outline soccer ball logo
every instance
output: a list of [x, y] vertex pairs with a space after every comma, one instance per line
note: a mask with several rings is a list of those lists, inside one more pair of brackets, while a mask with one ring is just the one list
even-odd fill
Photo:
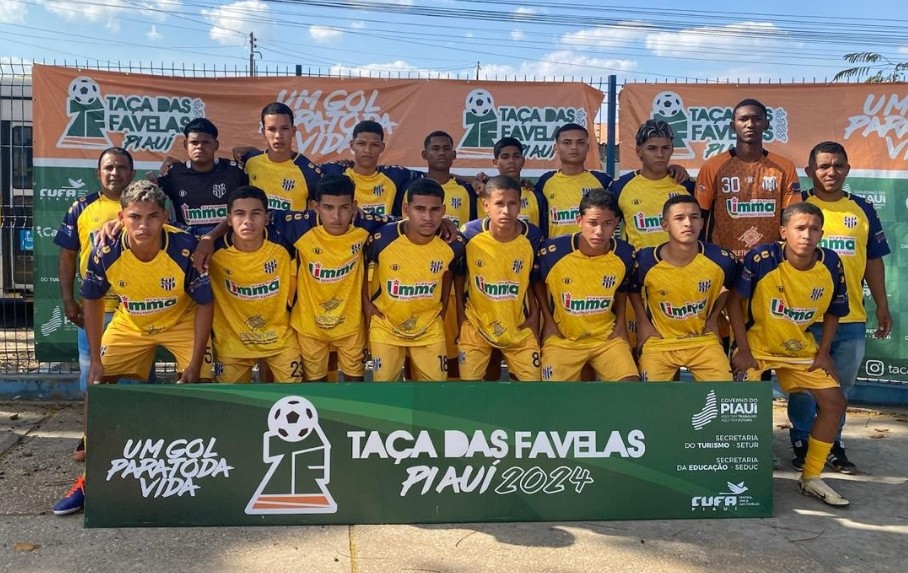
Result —
[[657, 95], [653, 101], [653, 114], [664, 117], [672, 117], [679, 114], [683, 111], [683, 102], [680, 96], [674, 92], [670, 91], [665, 91]]
[[82, 105], [86, 106], [95, 102], [100, 97], [100, 89], [98, 85], [92, 78], [85, 76], [81, 76], [74, 79], [70, 84], [68, 89], [70, 99]]
[[268, 424], [269, 432], [288, 442], [299, 442], [308, 436], [313, 429], [318, 426], [318, 416], [314, 405], [306, 399], [298, 396], [287, 396], [276, 402], [271, 409], [268, 416]]
[[494, 109], [494, 101], [492, 96], [486, 89], [475, 89], [469, 93], [465, 101], [465, 106], [468, 111], [476, 116], [484, 116], [490, 114]]

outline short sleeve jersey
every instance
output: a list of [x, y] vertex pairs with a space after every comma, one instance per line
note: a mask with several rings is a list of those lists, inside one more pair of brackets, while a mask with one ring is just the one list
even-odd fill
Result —
[[543, 237], [537, 227], [520, 221], [520, 233], [509, 242], [503, 243], [494, 238], [489, 230], [489, 218], [469, 222], [461, 229], [467, 242], [463, 267], [466, 275], [466, 318], [491, 345], [500, 348], [506, 348], [524, 341], [533, 335], [532, 330], [517, 328], [527, 319], [527, 297], [530, 293], [531, 274], [535, 276], [536, 255]]
[[548, 237], [554, 237], [571, 234], [580, 231], [576, 221], [579, 212], [579, 204], [582, 198], [591, 190], [597, 188], [608, 189], [611, 183], [611, 175], [598, 171], [585, 171], [576, 175], [567, 175], [560, 171], [547, 172], [539, 178], [536, 184], [536, 190], [544, 197], [547, 204], [547, 217]]
[[158, 178], [158, 184], [173, 203], [177, 222], [185, 229], [199, 237], [227, 218], [226, 198], [233, 189], [248, 183], [247, 174], [235, 162], [216, 158], [213, 168], [205, 173], [192, 169], [190, 161], [172, 165], [167, 174]]
[[370, 338], [382, 343], [405, 346], [430, 344], [445, 341], [443, 322], [440, 318], [442, 307], [443, 274], [452, 269], [463, 255], [465, 246], [463, 237], [459, 233], [450, 244], [436, 236], [428, 244], [420, 245], [412, 243], [407, 237], [404, 230], [406, 221], [384, 225], [370, 239], [366, 251], [367, 261], [376, 263], [371, 284], [372, 293], [370, 298], [385, 318], [373, 317], [371, 325]]
[[278, 353], [286, 347], [290, 320], [289, 309], [295, 290], [295, 266], [291, 247], [270, 226], [265, 229], [265, 240], [260, 248], [252, 252], [240, 251], [233, 243], [233, 233], [229, 232], [216, 242], [209, 266], [209, 273], [215, 300], [213, 327], [213, 345], [219, 358], [265, 357]]
[[[540, 229], [543, 237], [547, 237], [547, 217], [545, 216], [547, 209], [547, 203], [542, 195], [532, 186], [522, 186], [521, 193], [519, 219], [525, 223], [529, 223]], [[478, 197], [477, 202], [477, 217], [482, 218], [488, 217], [488, 213], [482, 205], [482, 201]]]
[[[116, 219], [121, 209], [119, 201], [110, 199], [101, 193], [92, 193], [75, 201], [64, 216], [62, 223], [54, 237], [54, 243], [61, 247], [78, 253], [78, 272], [80, 277], [85, 277], [89, 261], [93, 252], [93, 245], [95, 233], [108, 221]], [[112, 295], [105, 298], [105, 311], [112, 312], [117, 308], [118, 298]]]
[[272, 215], [273, 225], [296, 248], [298, 265], [297, 278], [297, 300], [291, 312], [291, 327], [303, 336], [324, 340], [336, 340], [353, 334], [363, 327], [362, 292], [364, 276], [364, 246], [372, 232], [387, 223], [387, 219], [366, 214], [355, 218], [353, 223], [344, 234], [337, 236], [328, 233], [321, 224], [315, 211], [299, 212], [277, 212]]
[[741, 297], [748, 300], [748, 324], [747, 339], [754, 357], [760, 359], [787, 359], [794, 362], [811, 363], [818, 350], [817, 341], [807, 330], [812, 324], [823, 321], [823, 316], [827, 312], [839, 317], [848, 316], [849, 308], [845, 273], [838, 255], [828, 249], [820, 247], [816, 263], [809, 270], [798, 270], [786, 260], [784, 241], [753, 248], [745, 257], [735, 287]]
[[842, 318], [840, 322], [866, 322], [867, 316], [863, 301], [863, 289], [862, 284], [868, 259], [876, 259], [887, 255], [891, 252], [879, 218], [873, 206], [862, 197], [847, 193], [841, 198], [835, 201], [825, 201], [817, 197], [812, 190], [802, 193], [802, 199], [819, 207], [824, 215], [824, 235], [819, 245], [834, 251], [840, 257], [845, 273], [847, 289], [849, 296], [849, 314]]
[[401, 196], [400, 191], [410, 179], [415, 176], [415, 172], [399, 166], [379, 166], [376, 171], [368, 175], [357, 174], [353, 168], [344, 168], [340, 163], [329, 163], [321, 165], [324, 173], [334, 173], [345, 174], [353, 180], [355, 185], [355, 198], [358, 207], [367, 213], [380, 216], [399, 215]]
[[698, 253], [691, 262], [681, 268], [673, 265], [662, 258], [662, 251], [667, 244], [645, 248], [637, 253], [634, 288], [641, 290], [643, 301], [649, 318], [656, 330], [662, 338], [649, 340], [648, 347], [660, 350], [678, 350], [696, 347], [714, 339], [714, 335], [704, 333], [706, 321], [723, 289], [729, 289], [733, 286], [739, 265], [731, 253], [712, 244], [700, 242]]
[[684, 194], [694, 195], [694, 184], [691, 180], [681, 184], [677, 183], [668, 175], [658, 180], [650, 180], [638, 172], [627, 173], [612, 184], [611, 189], [617, 197], [620, 214], [623, 218], [621, 238], [628, 242], [636, 249], [647, 247], [653, 247], [668, 241], [668, 233], [662, 229], [662, 213], [665, 202], [672, 197]]
[[274, 162], [269, 159], [267, 153], [258, 150], [243, 156], [244, 165], [251, 184], [264, 190], [268, 197], [268, 209], [293, 210], [305, 210], [308, 206], [308, 201], [315, 186], [322, 174], [321, 170], [306, 157], [296, 152], [288, 161]]
[[545, 282], [549, 298], [547, 302], [560, 332], [567, 339], [580, 342], [600, 342], [610, 336], [615, 325], [614, 300], [616, 293], [629, 291], [633, 281], [634, 250], [624, 241], [612, 238], [608, 253], [591, 257], [580, 252], [580, 234], [569, 235], [546, 240], [539, 251], [538, 262], [541, 278]]
[[801, 201], [800, 186], [795, 167], [790, 160], [765, 150], [759, 161], [749, 162], [740, 160], [733, 149], [728, 152], [712, 157], [705, 162], [698, 173], [696, 184], [696, 196], [702, 209], [710, 212], [706, 224], [706, 240], [734, 253], [739, 259], [750, 249], [758, 245], [780, 240], [781, 211], [792, 203]]
[[188, 233], [167, 227], [162, 232], [162, 249], [150, 262], [140, 261], [130, 250], [128, 236], [124, 233], [112, 244], [98, 247], [91, 257], [81, 289], [82, 298], [92, 300], [100, 299], [110, 292], [117, 296], [121, 301], [111, 322], [148, 335], [164, 332], [184, 320], [193, 319], [196, 304], [210, 304], [213, 297], [208, 275], [200, 276], [191, 264], [191, 255], [196, 246], [196, 239]]
[[[458, 228], [470, 221], [476, 219], [477, 207], [476, 197], [470, 185], [466, 181], [452, 176], [442, 187], [444, 191], [445, 218], [451, 221]], [[406, 203], [406, 190], [413, 181], [427, 176], [424, 172], [414, 172], [415, 178], [406, 184], [398, 194], [399, 200]], [[395, 209], [395, 213], [401, 213], [402, 208]]]

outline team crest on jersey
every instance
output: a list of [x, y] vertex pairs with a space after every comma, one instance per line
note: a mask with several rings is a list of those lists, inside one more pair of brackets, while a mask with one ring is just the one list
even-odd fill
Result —
[[160, 279], [160, 283], [162, 290], [169, 291], [174, 289], [176, 285], [176, 281], [174, 277], [165, 277]]
[[711, 280], [705, 280], [703, 281], [699, 281], [698, 284], [698, 292], [703, 293], [704, 293], [710, 290], [711, 286]]
[[223, 362], [215, 361], [212, 366], [212, 372], [215, 377], [223, 375], [224, 371], [224, 366]]
[[778, 188], [778, 181], [777, 177], [773, 176], [764, 176], [762, 180], [762, 189], [765, 191], [776, 191]]
[[383, 196], [384, 194], [384, 186], [383, 184], [379, 184], [374, 186], [372, 191], [374, 196], [379, 197]]
[[847, 228], [851, 229], [855, 228], [858, 224], [858, 217], [849, 215], [844, 217], [844, 224]]
[[371, 365], [373, 370], [381, 370], [381, 359], [377, 357], [373, 357], [371, 361]]
[[820, 299], [823, 295], [825, 291], [825, 289], [821, 287], [817, 287], [817, 288], [812, 289], [811, 293], [810, 298], [815, 301]]
[[546, 366], [541, 369], [542, 380], [545, 381], [551, 380], [553, 376], [553, 370], [552, 366]]
[[521, 208], [524, 209], [528, 208], [529, 204], [529, 202], [527, 198], [526, 197], [522, 197], [521, 200], [520, 205], [521, 203]]
[[593, 190], [593, 188], [591, 187], [586, 187], [581, 190], [582, 196], [585, 196], [589, 194], [589, 192]]
[[226, 187], [226, 183], [217, 183], [212, 185], [212, 193], [215, 197], [219, 199], [223, 198], [227, 191]]
[[281, 188], [286, 192], [292, 191], [295, 187], [296, 182], [292, 179], [288, 179], [284, 178], [281, 183]]
[[517, 259], [519, 260], [514, 260], [512, 266], [512, 271], [515, 273], [520, 273], [524, 267], [524, 262], [525, 261]]
[[270, 274], [275, 273], [277, 266], [277, 261], [272, 259], [264, 263], [263, 267], [265, 273]]
[[601, 283], [603, 288], [610, 289], [614, 287], [616, 282], [616, 277], [613, 275], [604, 275]]
[[443, 261], [434, 260], [430, 262], [430, 272], [434, 274], [441, 272], [443, 265]]
[[351, 254], [357, 254], [362, 251], [363, 246], [363, 242], [358, 242], [351, 245]]
[[458, 197], [452, 197], [451, 200], [451, 204], [452, 208], [457, 209], [461, 207], [462, 203], [462, 199]]

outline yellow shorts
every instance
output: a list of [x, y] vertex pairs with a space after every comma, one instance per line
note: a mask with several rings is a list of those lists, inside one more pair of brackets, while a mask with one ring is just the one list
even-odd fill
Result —
[[305, 371], [306, 379], [311, 381], [324, 379], [328, 376], [329, 368], [329, 355], [332, 350], [337, 352], [338, 368], [347, 376], [362, 377], [364, 373], [364, 360], [366, 344], [365, 331], [361, 328], [354, 333], [342, 338], [334, 340], [323, 340], [296, 333]]
[[[459, 342], [459, 371], [461, 380], [478, 381], [483, 380], [494, 348], [477, 330], [469, 320], [465, 320], [461, 326]], [[506, 348], [499, 349], [504, 357], [510, 373], [519, 381], [540, 381], [540, 351], [535, 336], [530, 336], [524, 341]]]
[[303, 366], [298, 347], [294, 344], [276, 354], [265, 357], [235, 358], [231, 357], [218, 357], [214, 367], [215, 379], [217, 383], [250, 383], [252, 379], [252, 370], [254, 365], [260, 361], [266, 362], [271, 371], [273, 380], [278, 383], [297, 383], [302, 380]]
[[[145, 380], [152, 368], [157, 347], [162, 346], [174, 356], [178, 372], [182, 372], [188, 365], [192, 358], [192, 351], [195, 337], [194, 328], [194, 318], [191, 316], [167, 330], [153, 335], [142, 333], [120, 324], [115, 321], [110, 323], [102, 336], [100, 354], [106, 377], [115, 376], [122, 378]], [[212, 358], [211, 343], [209, 339], [199, 376], [200, 380], [210, 380], [212, 376]]]
[[675, 350], [653, 350], [651, 344], [653, 340], [648, 340], [644, 345], [639, 358], [640, 371], [642, 380], [651, 382], [672, 381], [679, 367], [685, 367], [690, 370], [694, 380], [698, 382], [707, 381], [711, 382], [732, 381], [733, 377], [727, 357], [718, 338], [713, 342], [707, 342], [699, 347]]
[[582, 343], [551, 335], [545, 341], [542, 348], [542, 381], [581, 381], [581, 372], [585, 364], [589, 363], [596, 372], [600, 381], [617, 381], [627, 378], [640, 376], [628, 342], [622, 338], [607, 339], [596, 344]]
[[373, 381], [377, 382], [400, 381], [405, 358], [410, 357], [410, 372], [413, 380], [420, 381], [447, 381], [447, 360], [445, 342], [441, 341], [420, 346], [401, 346], [393, 345], [382, 342], [370, 341], [371, 353], [373, 368]]
[[784, 393], [789, 393], [814, 389], [821, 389], [839, 387], [839, 383], [823, 369], [807, 371], [813, 361], [797, 362], [790, 362], [772, 359], [755, 359], [759, 367], [746, 372], [745, 381], [760, 381], [762, 372], [769, 370], [774, 370], [781, 389]]

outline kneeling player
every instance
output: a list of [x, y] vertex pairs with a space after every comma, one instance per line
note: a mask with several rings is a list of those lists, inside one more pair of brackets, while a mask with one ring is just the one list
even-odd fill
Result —
[[227, 202], [229, 231], [216, 242], [209, 269], [215, 299], [213, 343], [216, 357], [215, 373], [218, 383], [251, 383], [253, 367], [260, 358], [266, 363], [277, 382], [299, 382], [302, 372], [300, 352], [290, 328], [289, 306], [294, 294], [294, 266], [293, 247], [268, 224], [268, 197], [262, 189], [248, 185], [239, 187], [229, 194]]
[[479, 198], [489, 217], [472, 221], [462, 228], [467, 243], [464, 263], [455, 278], [455, 285], [459, 331], [459, 370], [461, 380], [479, 381], [483, 378], [494, 347], [500, 349], [512, 374], [520, 381], [534, 381], [540, 378], [540, 358], [537, 338], [538, 316], [537, 302], [530, 289], [536, 252], [541, 242], [541, 233], [536, 226], [519, 220], [521, 191], [519, 182], [505, 176], [496, 176], [487, 182]]
[[[737, 379], [759, 380], [762, 371], [775, 370], [781, 389], [787, 393], [809, 391], [818, 405], [817, 417], [810, 433], [806, 458], [798, 484], [803, 495], [812, 495], [833, 506], [847, 506], [849, 502], [821, 480], [820, 476], [846, 408], [846, 400], [836, 378], [834, 363], [829, 353], [839, 318], [848, 314], [849, 309], [844, 271], [840, 259], [833, 250], [817, 247], [822, 236], [824, 219], [821, 209], [810, 203], [796, 203], [783, 210], [781, 230], [782, 242], [759, 246], [748, 252], [743, 263], [743, 270], [729, 298], [728, 311], [738, 349], [732, 359], [733, 370]], [[807, 329], [822, 317], [822, 335], [819, 345]], [[742, 300], [748, 300], [748, 326], [745, 331]]]
[[366, 253], [367, 261], [376, 263], [370, 290], [364, 288], [363, 307], [373, 362], [373, 381], [398, 381], [405, 358], [409, 356], [413, 378], [417, 380], [446, 380], [447, 362], [443, 318], [450, 295], [452, 276], [451, 268], [464, 253], [464, 238], [459, 235], [447, 244], [438, 235], [445, 212], [443, 187], [435, 181], [427, 178], [416, 181], [407, 189], [404, 214], [408, 219], [381, 227], [369, 240]]
[[680, 367], [688, 368], [696, 381], [731, 381], [730, 367], [718, 335], [718, 318], [737, 273], [738, 263], [730, 253], [716, 246], [698, 240], [703, 223], [698, 202], [691, 195], [678, 195], [665, 202], [662, 215], [662, 226], [668, 232], [669, 240], [658, 246], [643, 249], [637, 253], [634, 293], [630, 294], [637, 318], [637, 340], [641, 378], [646, 381], [671, 381]]
[[580, 202], [578, 219], [580, 232], [569, 236], [556, 237], [545, 242], [539, 252], [538, 262], [543, 282], [537, 288], [545, 324], [542, 333], [542, 379], [556, 381], [580, 380], [582, 368], [587, 364], [592, 365], [600, 380], [639, 381], [638, 373], [626, 335], [625, 312], [628, 291], [632, 282], [634, 254], [629, 244], [613, 237], [619, 219], [616, 195], [602, 189], [592, 189]]

